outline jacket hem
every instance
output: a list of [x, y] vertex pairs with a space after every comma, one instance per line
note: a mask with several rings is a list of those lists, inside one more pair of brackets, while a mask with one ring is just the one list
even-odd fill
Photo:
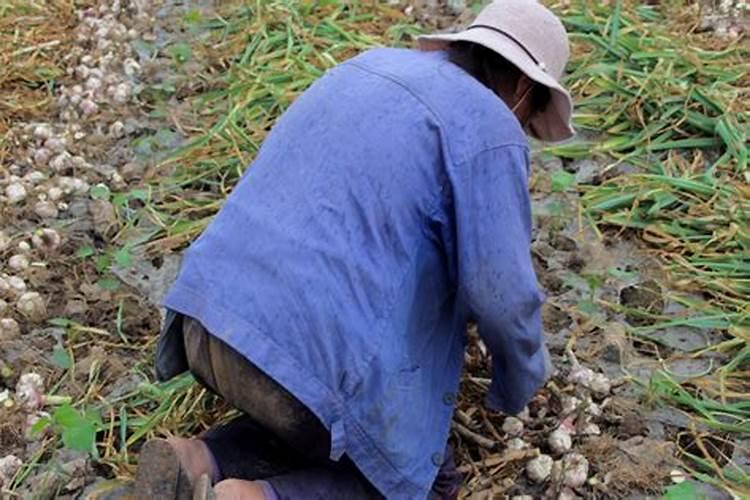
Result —
[[[357, 421], [347, 410], [345, 402], [335, 394], [296, 359], [290, 355], [268, 334], [221, 305], [205, 301], [205, 295], [181, 284], [176, 283], [163, 301], [163, 306], [198, 320], [210, 333], [225, 342], [240, 353], [297, 398], [314, 413], [328, 430], [332, 432], [331, 446], [337, 445], [355, 464], [370, 482], [387, 498], [426, 498], [431, 486], [419, 487], [394, 468]], [[333, 432], [343, 427], [344, 435], [334, 436]], [[395, 480], [381, 480], [378, 476], [391, 476]]]

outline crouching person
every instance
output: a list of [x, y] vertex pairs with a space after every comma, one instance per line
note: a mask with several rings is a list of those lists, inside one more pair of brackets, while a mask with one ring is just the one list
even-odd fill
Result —
[[489, 408], [518, 413], [544, 381], [546, 352], [540, 330], [541, 297], [530, 259], [531, 219], [528, 189], [529, 151], [526, 133], [546, 141], [570, 138], [571, 99], [558, 82], [568, 57], [567, 35], [560, 21], [536, 0], [499, 0], [486, 7], [468, 29], [456, 34], [421, 37], [419, 50], [374, 48], [332, 69], [303, 94], [278, 121], [254, 161], [213, 222], [187, 251], [180, 273], [164, 302], [169, 314], [157, 351], [157, 374], [163, 380], [189, 369], [197, 379], [243, 414], [196, 437], [150, 441], [142, 449], [136, 487], [138, 498], [301, 499], [456, 498], [460, 482], [447, 443], [465, 349], [467, 321], [474, 320], [492, 356], [492, 382], [487, 399]]

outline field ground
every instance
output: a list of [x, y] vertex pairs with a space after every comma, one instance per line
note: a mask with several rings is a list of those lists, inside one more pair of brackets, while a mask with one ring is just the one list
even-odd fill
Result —
[[[156, 305], [177, 270], [181, 250], [203, 229], [252, 158], [271, 125], [296, 96], [328, 68], [362, 50], [376, 45], [409, 45], [414, 34], [461, 25], [480, 6], [457, 1], [365, 2], [265, 0], [189, 1], [8, 0], [0, 6], [0, 428], [0, 481], [2, 498], [113, 498], [135, 471], [139, 448], [148, 437], [192, 434], [227, 416], [228, 409], [187, 377], [156, 385], [151, 366], [161, 315]], [[570, 31], [574, 54], [566, 81], [576, 99], [577, 140], [558, 146], [535, 145], [532, 185], [536, 228], [533, 256], [547, 296], [543, 322], [558, 372], [521, 415], [512, 417], [485, 411], [480, 402], [487, 386], [488, 358], [473, 331], [452, 435], [466, 480], [463, 497], [638, 498], [750, 498], [750, 170], [748, 164], [750, 53], [745, 32], [749, 11], [746, 2], [562, 2], [552, 5]]]

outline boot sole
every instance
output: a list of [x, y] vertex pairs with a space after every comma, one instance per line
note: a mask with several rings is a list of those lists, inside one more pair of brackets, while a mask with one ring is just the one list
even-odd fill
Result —
[[159, 439], [146, 442], [139, 455], [139, 463], [136, 475], [134, 492], [137, 498], [152, 500], [192, 500], [192, 489], [187, 475], [180, 465], [180, 461], [171, 445], [166, 440]]

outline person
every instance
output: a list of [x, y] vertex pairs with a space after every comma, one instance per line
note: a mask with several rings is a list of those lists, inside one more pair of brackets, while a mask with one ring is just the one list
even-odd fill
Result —
[[467, 322], [474, 321], [492, 357], [492, 379], [486, 405], [512, 415], [520, 411], [544, 381], [546, 353], [541, 332], [540, 307], [543, 301], [530, 259], [531, 217], [527, 181], [530, 166], [527, 134], [547, 142], [571, 138], [572, 99], [559, 82], [569, 55], [566, 30], [552, 12], [534, 0], [498, 0], [486, 6], [464, 32], [420, 37], [418, 49], [375, 48], [332, 68], [296, 100], [271, 131], [254, 160], [211, 224], [186, 252], [180, 273], [164, 301], [169, 314], [157, 347], [157, 374], [162, 381], [186, 370], [243, 414], [196, 437], [148, 441], [140, 453], [136, 484], [138, 498], [189, 498], [192, 490], [203, 497], [255, 499], [456, 498], [460, 481], [447, 443], [465, 349]]

